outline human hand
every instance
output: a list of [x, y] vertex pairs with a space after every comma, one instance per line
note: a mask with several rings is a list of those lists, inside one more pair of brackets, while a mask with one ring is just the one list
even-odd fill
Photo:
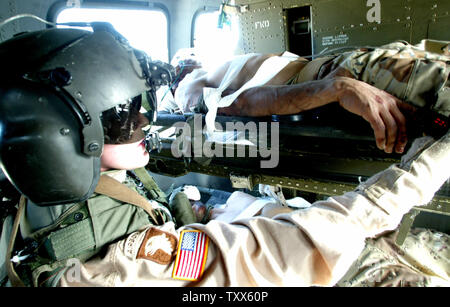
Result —
[[339, 102], [342, 107], [348, 111], [361, 116], [369, 123], [374, 131], [377, 147], [387, 153], [391, 153], [395, 150], [396, 153], [403, 153], [407, 142], [407, 134], [405, 114], [416, 111], [414, 107], [402, 101], [388, 93], [364, 82], [349, 78], [340, 78], [341, 84], [340, 88], [342, 89], [339, 96]]

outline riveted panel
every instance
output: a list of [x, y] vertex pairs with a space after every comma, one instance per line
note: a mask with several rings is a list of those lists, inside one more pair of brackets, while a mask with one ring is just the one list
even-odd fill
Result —
[[448, 30], [450, 27], [450, 1], [442, 1], [434, 0], [436, 1], [424, 0], [414, 0], [414, 20], [420, 21], [413, 24], [412, 39], [412, 43], [418, 43], [422, 39], [426, 38], [438, 40], [450, 40], [450, 31]]
[[249, 9], [239, 15], [240, 26], [242, 30], [241, 35], [241, 48], [246, 53], [256, 52], [265, 53], [277, 53], [286, 50], [285, 42], [283, 14], [281, 4], [273, 1], [265, 1], [267, 2], [251, 3], [247, 4]]
[[363, 46], [378, 46], [398, 40], [403, 40], [415, 44], [424, 39], [450, 40], [450, 34], [448, 30], [450, 23], [450, 1], [446, 0], [348, 0], [344, 1], [332, 0], [277, 0], [271, 1], [242, 0], [236, 1], [238, 5], [246, 6], [245, 12], [240, 14], [242, 26], [242, 49], [246, 52], [279, 52], [287, 50], [304, 55], [308, 52], [299, 46], [309, 43], [305, 41], [294, 46], [291, 28], [298, 25], [305, 26], [298, 17], [300, 9], [307, 7], [310, 11], [308, 29], [312, 33], [310, 50], [316, 55], [322, 52], [342, 47], [349, 48]]
[[314, 4], [312, 9], [314, 49], [316, 54], [326, 50], [343, 47], [347, 47], [367, 45], [382, 45], [397, 40], [410, 40], [412, 6], [408, 5], [407, 1], [390, 1], [382, 0], [376, 1], [354, 0], [349, 0], [345, 1], [322, 1]]
[[450, 16], [446, 16], [444, 17], [436, 18], [429, 23], [428, 30], [428, 38], [438, 40], [443, 40], [450, 41], [450, 31], [443, 31], [443, 29], [450, 29]]

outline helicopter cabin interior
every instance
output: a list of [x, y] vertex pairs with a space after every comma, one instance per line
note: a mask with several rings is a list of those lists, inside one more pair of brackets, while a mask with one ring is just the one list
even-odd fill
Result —
[[[22, 32], [38, 30], [58, 24], [97, 21], [108, 21], [136, 48], [145, 51], [152, 59], [169, 63], [179, 50], [195, 50], [204, 67], [214, 67], [236, 55], [251, 53], [279, 53], [288, 51], [309, 59], [362, 46], [379, 46], [400, 39], [417, 45], [424, 39], [439, 41], [450, 41], [450, 2], [443, 0], [346, 0], [209, 0], [121, 1], [109, 0], [5, 0], [0, 2], [0, 21], [21, 14], [29, 14], [35, 17], [19, 19], [0, 27], [0, 43]], [[334, 106], [329, 106], [299, 114], [256, 118], [217, 116], [216, 121], [222, 124], [239, 122], [244, 124], [244, 139], [248, 140], [247, 123], [254, 122], [259, 134], [270, 135], [277, 129], [279, 136], [276, 144], [270, 143], [264, 149], [259, 143], [236, 143], [236, 133], [232, 134], [235, 138], [221, 147], [224, 153], [227, 146], [233, 155], [174, 156], [173, 145], [176, 140], [175, 123], [186, 122], [195, 114], [158, 114], [151, 128], [152, 148], [147, 168], [164, 191], [184, 184], [197, 186], [211, 197], [216, 190], [229, 193], [237, 189], [256, 194], [259, 183], [280, 187], [286, 198], [300, 196], [311, 202], [332, 195], [338, 195], [355, 188], [361, 181], [399, 161], [401, 155], [384, 153], [376, 148], [372, 131], [367, 122]], [[428, 206], [414, 209], [404, 218], [403, 226], [407, 230], [412, 224], [431, 227], [450, 234], [450, 185], [447, 181]], [[268, 161], [267, 149], [278, 146], [277, 167], [260, 168], [261, 162]], [[4, 203], [14, 199], [14, 191], [2, 173], [1, 191]], [[422, 131], [411, 129], [417, 136]], [[50, 24], [42, 23], [37, 17]]]

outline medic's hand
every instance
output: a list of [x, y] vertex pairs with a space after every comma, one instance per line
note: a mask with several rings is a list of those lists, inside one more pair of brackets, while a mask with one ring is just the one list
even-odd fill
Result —
[[361, 116], [370, 123], [375, 135], [377, 147], [387, 153], [392, 153], [394, 149], [398, 153], [403, 153], [405, 147], [407, 143], [406, 120], [404, 114], [411, 113], [415, 111], [414, 107], [402, 101], [388, 93], [372, 86], [364, 82], [349, 78], [341, 78], [342, 84], [342, 90], [339, 96], [339, 102], [342, 107], [351, 112]]

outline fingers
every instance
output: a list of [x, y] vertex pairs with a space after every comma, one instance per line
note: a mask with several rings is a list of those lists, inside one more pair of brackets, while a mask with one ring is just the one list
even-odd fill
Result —
[[371, 114], [366, 117], [364, 117], [369, 123], [370, 124], [372, 129], [373, 129], [376, 142], [378, 149], [383, 150], [385, 149], [386, 141], [386, 131], [384, 123], [380, 116], [377, 115], [379, 114]]
[[407, 143], [407, 136], [406, 121], [405, 117], [402, 113], [398, 108], [394, 108], [390, 111], [395, 120], [397, 124], [398, 129], [397, 130], [397, 136], [395, 146], [395, 152], [398, 153], [403, 153]]
[[407, 136], [406, 121], [405, 117], [397, 106], [397, 102], [402, 102], [393, 97], [384, 97], [384, 100], [377, 97], [378, 102], [376, 105], [380, 107], [375, 109], [365, 120], [368, 120], [374, 132], [377, 146], [380, 150], [383, 150], [387, 153], [391, 153], [394, 151], [397, 153], [403, 153], [407, 143]]
[[384, 150], [387, 154], [394, 151], [398, 153], [403, 153], [407, 143], [406, 115], [413, 114], [416, 109], [410, 105], [405, 103], [394, 96], [382, 90], [361, 81], [351, 80], [346, 79], [344, 91], [339, 97], [340, 105], [350, 112], [360, 115], [369, 122], [374, 132], [377, 146], [380, 150]]
[[397, 127], [397, 123], [394, 118], [390, 112], [383, 112], [385, 113], [381, 113], [381, 116], [385, 126], [385, 138], [384, 151], [387, 153], [392, 153], [397, 139], [397, 133], [398, 129]]

